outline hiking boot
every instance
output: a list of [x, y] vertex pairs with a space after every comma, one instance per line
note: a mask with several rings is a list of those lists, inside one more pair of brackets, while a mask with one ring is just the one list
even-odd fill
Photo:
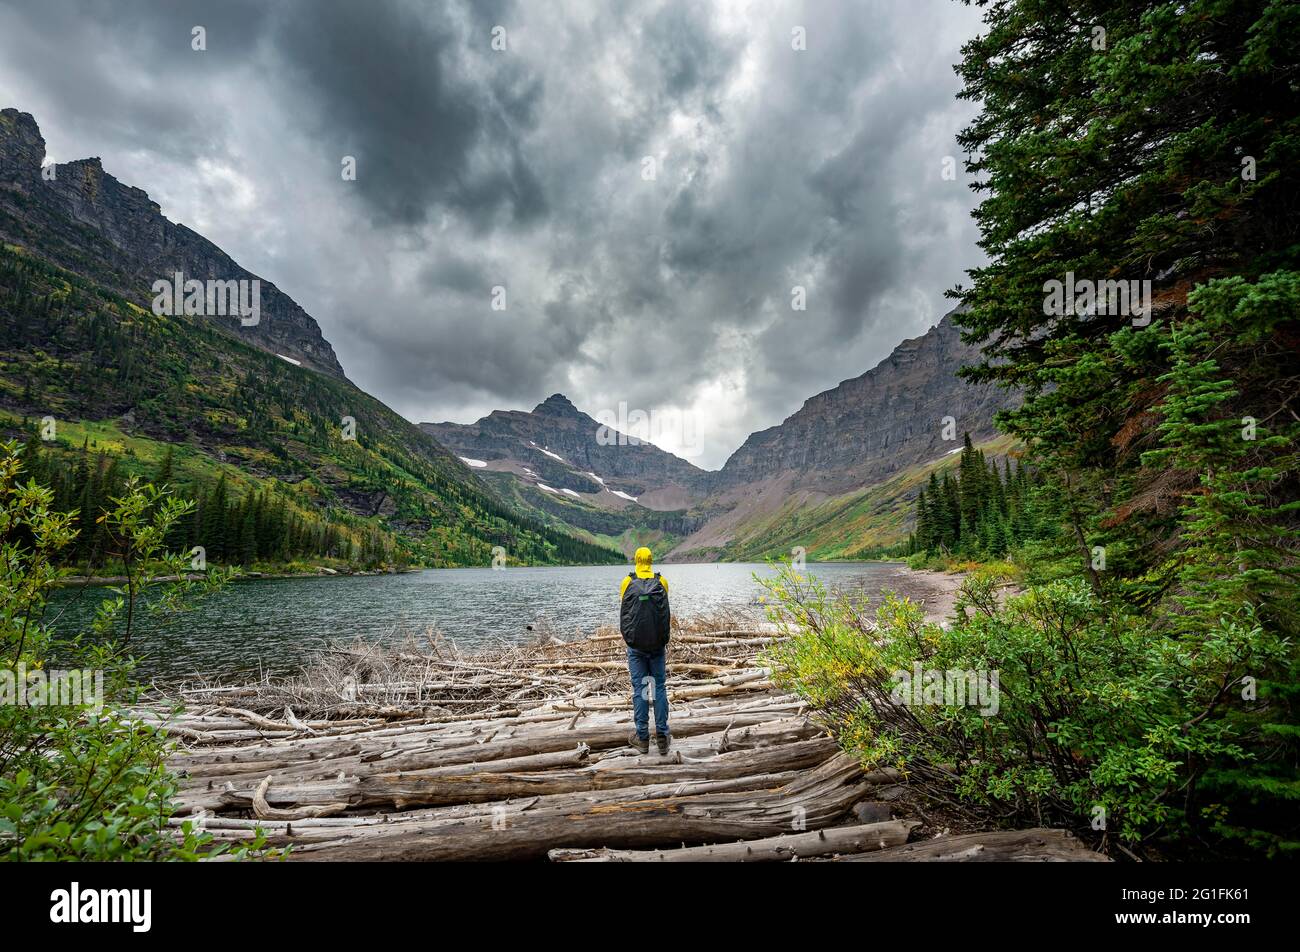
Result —
[[663, 756], [668, 754], [671, 742], [671, 733], [656, 736], [658, 755]]
[[649, 750], [649, 738], [640, 738], [634, 730], [630, 734], [628, 740], [629, 745], [636, 749], [641, 754], [647, 754]]

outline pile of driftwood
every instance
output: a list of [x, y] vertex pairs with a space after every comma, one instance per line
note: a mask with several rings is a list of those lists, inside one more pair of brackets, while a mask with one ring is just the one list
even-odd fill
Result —
[[[439, 640], [386, 650], [367, 645], [332, 651], [298, 677], [241, 686], [193, 685], [182, 688], [180, 714], [160, 703], [140, 715], [164, 723], [179, 741], [171, 765], [181, 777], [180, 812], [172, 823], [196, 822], [220, 842], [251, 839], [259, 828], [293, 859], [551, 859], [557, 861], [781, 860], [891, 854], [905, 848], [919, 821], [891, 815], [903, 786], [895, 770], [865, 771], [840, 749], [801, 701], [775, 690], [760, 657], [771, 632], [714, 623], [675, 631], [669, 658], [672, 747], [668, 755], [640, 754], [627, 744], [631, 717], [624, 647], [616, 632], [604, 631], [574, 642], [537, 644], [466, 655]], [[1022, 837], [1011, 846], [1010, 858], [1086, 858], [1093, 854], [1047, 830], [1034, 848]], [[1001, 859], [998, 833], [926, 858]]]
[[[357, 718], [408, 719], [441, 715], [453, 721], [466, 716], [513, 716], [547, 702], [569, 700], [587, 709], [594, 705], [626, 707], [627, 672], [625, 646], [616, 629], [600, 628], [591, 636], [565, 643], [549, 634], [532, 643], [466, 652], [435, 633], [394, 648], [363, 642], [327, 649], [316, 662], [292, 678], [267, 678], [252, 684], [182, 684], [173, 695], [188, 707], [225, 708], [261, 714], [267, 720], [259, 726], [269, 731], [294, 731], [293, 718]], [[679, 682], [688, 681], [698, 690], [678, 691], [679, 700], [739, 692], [737, 675], [755, 691], [771, 686], [755, 667], [755, 658], [773, 637], [749, 620], [723, 615], [676, 628], [670, 648], [672, 672]]]

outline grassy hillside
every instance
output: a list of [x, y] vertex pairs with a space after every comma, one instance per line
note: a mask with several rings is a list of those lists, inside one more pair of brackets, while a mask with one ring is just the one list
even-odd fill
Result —
[[[46, 446], [53, 462], [71, 467], [116, 467], [117, 475], [135, 472], [151, 477], [171, 445], [174, 457], [172, 481], [181, 494], [200, 500], [225, 473], [232, 505], [250, 492], [266, 493], [318, 529], [332, 527], [341, 540], [374, 533], [392, 560], [433, 566], [490, 565], [494, 545], [504, 547], [510, 561], [528, 564], [619, 562], [622, 555], [520, 514], [475, 480], [464, 466], [419, 429], [346, 381], [315, 373], [244, 344], [195, 318], [161, 317], [85, 279], [36, 258], [20, 247], [0, 247], [0, 404], [11, 432], [49, 416], [55, 420], [57, 439]], [[353, 548], [340, 542], [335, 556], [348, 560]], [[347, 439], [347, 417], [355, 421], [355, 439]]]

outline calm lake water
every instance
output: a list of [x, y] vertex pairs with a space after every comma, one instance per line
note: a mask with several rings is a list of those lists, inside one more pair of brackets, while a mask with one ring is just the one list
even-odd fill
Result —
[[[297, 668], [317, 649], [357, 638], [392, 643], [436, 629], [466, 649], [534, 639], [543, 630], [568, 640], [604, 625], [617, 625], [619, 583], [629, 568], [611, 567], [478, 568], [429, 570], [396, 575], [251, 580], [231, 585], [226, 591], [200, 602], [195, 609], [162, 623], [148, 616], [132, 641], [142, 676], [169, 680], [197, 673], [229, 677], [265, 670], [284, 674]], [[672, 610], [679, 619], [724, 610], [742, 611], [762, 619], [761, 588], [754, 578], [775, 574], [769, 565], [745, 563], [659, 565], [669, 583]], [[890, 589], [933, 604], [940, 599], [944, 585], [929, 575], [909, 572], [902, 563], [819, 563], [807, 568], [834, 590], [875, 594]], [[62, 593], [55, 604], [68, 609], [59, 628], [66, 633], [85, 620], [102, 590], [88, 589], [80, 594]]]

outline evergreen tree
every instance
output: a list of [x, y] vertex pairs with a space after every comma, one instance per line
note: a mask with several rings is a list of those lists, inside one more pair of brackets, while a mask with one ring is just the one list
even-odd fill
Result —
[[173, 449], [169, 444], [155, 476], [154, 482], [159, 488], [170, 487], [173, 481], [173, 470], [174, 464]]
[[203, 518], [197, 543], [205, 549], [208, 559], [218, 563], [228, 559], [227, 539], [228, 516], [227, 507], [227, 485], [226, 476], [222, 472], [205, 501], [203, 507]]

